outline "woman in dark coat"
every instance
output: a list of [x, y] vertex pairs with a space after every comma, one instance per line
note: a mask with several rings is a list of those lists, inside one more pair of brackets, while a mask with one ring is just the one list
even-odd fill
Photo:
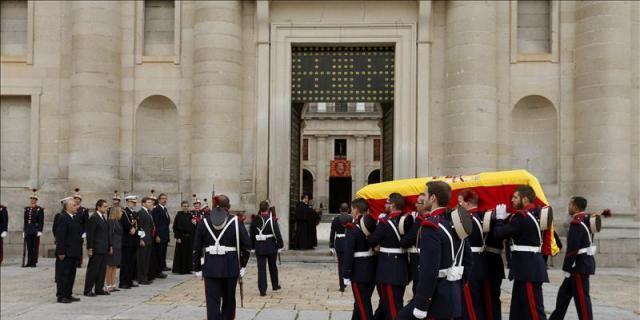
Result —
[[121, 258], [122, 241], [123, 231], [122, 226], [119, 220], [120, 220], [123, 214], [121, 207], [112, 207], [108, 221], [109, 227], [109, 236], [112, 248], [112, 254], [107, 257], [107, 275], [106, 279], [107, 287], [107, 291], [111, 292], [114, 291], [119, 291], [115, 283], [116, 277], [116, 269], [120, 266]]
[[173, 225], [174, 236], [176, 239], [176, 244], [173, 262], [172, 272], [179, 274], [189, 274], [192, 270], [192, 258], [193, 236], [196, 226], [196, 222], [193, 218], [189, 210], [189, 205], [187, 201], [182, 201], [181, 206], [182, 210], [177, 213]]

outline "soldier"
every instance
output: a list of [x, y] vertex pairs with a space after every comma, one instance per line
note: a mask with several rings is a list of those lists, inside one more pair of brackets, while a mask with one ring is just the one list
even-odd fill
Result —
[[484, 255], [485, 245], [485, 238], [484, 213], [478, 209], [479, 198], [477, 193], [471, 189], [467, 189], [460, 192], [458, 196], [458, 204], [465, 209], [472, 219], [474, 223], [472, 233], [468, 236], [470, 246], [472, 263], [473, 267], [466, 271], [467, 275], [463, 281], [463, 302], [462, 306], [463, 314], [462, 319], [494, 319], [487, 315], [487, 311], [485, 305], [486, 298], [484, 292], [485, 285], [488, 275], [487, 262]]
[[399, 226], [399, 232], [401, 236], [401, 246], [406, 249], [409, 255], [409, 278], [412, 282], [412, 290], [414, 297], [415, 295], [419, 279], [419, 254], [416, 246], [417, 236], [420, 226], [420, 222], [423, 218], [422, 215], [424, 211], [424, 195], [420, 195], [417, 199], [416, 204], [416, 211], [404, 214], [401, 222]]
[[78, 204], [73, 198], [66, 198], [62, 200], [64, 212], [59, 217], [55, 235], [56, 243], [56, 257], [58, 261], [56, 271], [58, 274], [56, 283], [57, 285], [57, 290], [56, 294], [58, 303], [70, 303], [81, 300], [72, 296], [72, 291], [75, 279], [77, 267], [77, 261], [82, 254], [81, 238], [82, 230], [77, 220], [72, 216], [77, 212]]
[[[564, 318], [570, 302], [573, 297], [578, 316], [580, 320], [588, 320], [593, 319], [592, 308], [589, 290], [589, 276], [595, 274], [596, 265], [594, 257], [595, 251], [593, 244], [594, 230], [590, 226], [595, 224], [598, 217], [594, 215], [587, 215], [585, 211], [587, 207], [587, 201], [584, 197], [575, 196], [569, 201], [568, 212], [572, 217], [567, 237], [567, 249], [562, 269], [565, 275], [563, 282], [559, 289], [557, 296], [555, 309], [550, 316], [550, 320], [559, 320]], [[606, 218], [611, 213], [606, 209], [603, 214]]]
[[[501, 302], [500, 298], [502, 281], [505, 277], [504, 264], [502, 256], [502, 252], [504, 248], [504, 240], [494, 236], [495, 220], [489, 221], [489, 232], [485, 235], [485, 240], [484, 259], [485, 257], [488, 272], [484, 287], [484, 293], [486, 301], [485, 308], [487, 319], [501, 320]], [[492, 215], [491, 210], [484, 215]], [[482, 227], [486, 227], [484, 223]]]
[[201, 199], [197, 198], [196, 194], [193, 194], [193, 210], [190, 211], [192, 217], [192, 221], [194, 221], [196, 225], [201, 221], [203, 217], [201, 209], [201, 203], [202, 205]]
[[546, 319], [543, 302], [542, 289], [542, 283], [549, 281], [546, 267], [541, 254], [542, 239], [541, 228], [535, 216], [536, 210], [535, 201], [536, 197], [535, 192], [530, 186], [519, 186], [512, 196], [512, 204], [516, 212], [507, 218], [506, 205], [497, 205], [496, 210], [496, 216], [497, 220], [493, 232], [497, 238], [510, 238], [512, 244], [510, 248], [510, 258], [509, 279], [514, 281], [513, 285], [510, 314], [510, 319]]
[[1, 204], [0, 205], [0, 265], [2, 265], [3, 257], [3, 239], [7, 236], [8, 224], [8, 214], [7, 207]]
[[425, 199], [425, 209], [432, 211], [420, 222], [421, 226], [418, 236], [418, 245], [420, 257], [419, 270], [420, 278], [414, 298], [407, 306], [400, 311], [397, 319], [425, 319], [428, 315], [430, 319], [448, 319], [461, 316], [461, 281], [464, 268], [461, 261], [465, 245], [463, 240], [469, 232], [471, 223], [467, 213], [455, 211], [449, 214], [445, 206], [449, 203], [451, 192], [450, 186], [442, 181], [431, 181], [426, 184]]
[[149, 197], [144, 197], [141, 202], [143, 206], [138, 212], [137, 218], [138, 222], [138, 228], [139, 246], [137, 250], [137, 278], [140, 285], [147, 285], [151, 284], [149, 274], [151, 258], [151, 253], [153, 225], [153, 221], [151, 214], [154, 204], [154, 200]]
[[258, 269], [258, 288], [261, 296], [265, 296], [267, 288], [266, 273], [266, 264], [268, 263], [271, 282], [273, 291], [281, 289], [279, 284], [278, 271], [276, 262], [278, 253], [283, 247], [283, 242], [277, 218], [273, 212], [274, 208], [269, 206], [269, 202], [265, 200], [259, 204], [259, 208], [260, 212], [256, 215], [252, 215], [252, 220], [250, 226], [250, 235], [252, 246], [256, 256]]
[[368, 238], [369, 245], [373, 248], [380, 246], [376, 270], [376, 282], [379, 287], [379, 291], [384, 293], [382, 299], [382, 311], [384, 314], [384, 319], [395, 319], [397, 313], [402, 307], [405, 288], [408, 282], [408, 261], [406, 251], [402, 248], [400, 243], [401, 239], [398, 229], [399, 223], [405, 203], [404, 199], [399, 193], [392, 193], [387, 200], [387, 209], [388, 215], [381, 214], [379, 217], [379, 224], [373, 233]]
[[121, 260], [119, 280], [119, 288], [124, 289], [129, 289], [132, 287], [137, 287], [133, 280], [136, 278], [137, 265], [136, 261], [137, 255], [137, 249], [139, 245], [140, 238], [138, 234], [138, 229], [137, 214], [135, 210], [137, 202], [137, 196], [132, 195], [125, 197], [126, 207], [120, 221], [123, 230]]
[[346, 223], [346, 234], [344, 242], [344, 261], [342, 271], [345, 284], [352, 287], [354, 298], [354, 306], [352, 319], [374, 319], [371, 299], [376, 283], [376, 256], [374, 251], [370, 247], [366, 238], [375, 228], [376, 221], [368, 214], [368, 206], [367, 201], [361, 198], [357, 198], [352, 201], [351, 217], [355, 223]]
[[30, 196], [31, 205], [24, 208], [24, 217], [23, 238], [26, 243], [28, 260], [26, 264], [23, 263], [23, 267], [36, 267], [38, 260], [39, 248], [44, 222], [44, 209], [38, 205], [38, 196], [36, 189], [32, 189], [32, 193]]
[[[79, 206], [77, 212], [74, 216], [74, 219], [77, 219], [82, 229], [82, 235], [81, 246], [84, 245], [84, 240], [86, 237], [86, 228], [88, 220], [90, 215], [89, 210], [81, 205], [82, 201], [82, 196], [79, 188], [75, 188], [75, 193], [73, 197], [77, 202]], [[78, 268], [81, 268], [83, 263], [83, 255], [81, 255], [78, 261]]]
[[244, 276], [245, 268], [249, 258], [251, 243], [246, 229], [239, 223], [238, 218], [229, 214], [230, 205], [228, 197], [220, 194], [217, 198], [216, 206], [209, 216], [204, 218], [202, 222], [198, 224], [194, 237], [193, 262], [197, 277], [204, 278], [205, 293], [207, 308], [207, 319], [212, 320], [222, 319], [227, 320], [234, 319], [236, 306], [235, 291], [238, 280]]
[[338, 272], [339, 288], [340, 292], [344, 292], [345, 286], [342, 275], [341, 267], [343, 264], [343, 257], [345, 232], [345, 228], [344, 224], [348, 222], [352, 222], [349, 213], [350, 209], [348, 203], [342, 203], [340, 206], [340, 214], [332, 220], [330, 231], [330, 241], [329, 245], [331, 254], [337, 256], [338, 268]]

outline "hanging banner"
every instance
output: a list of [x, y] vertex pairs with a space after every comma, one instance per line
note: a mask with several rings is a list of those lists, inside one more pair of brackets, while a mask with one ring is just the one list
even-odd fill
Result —
[[330, 164], [330, 177], [351, 177], [350, 166], [350, 161], [348, 160], [332, 160]]

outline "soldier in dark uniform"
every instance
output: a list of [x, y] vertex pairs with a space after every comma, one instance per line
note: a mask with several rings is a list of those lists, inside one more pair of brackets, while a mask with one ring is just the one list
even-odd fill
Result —
[[461, 316], [461, 284], [462, 274], [461, 265], [462, 253], [464, 249], [464, 242], [459, 235], [459, 231], [454, 229], [445, 206], [449, 201], [451, 194], [451, 187], [443, 181], [432, 181], [427, 184], [425, 195], [426, 201], [426, 210], [431, 210], [421, 222], [421, 228], [418, 237], [418, 243], [420, 258], [419, 268], [420, 278], [414, 298], [407, 306], [400, 311], [397, 319], [424, 319], [429, 315], [429, 319], [449, 319]]
[[549, 319], [552, 320], [563, 320], [571, 300], [573, 298], [577, 311], [579, 320], [589, 320], [593, 319], [592, 308], [589, 290], [589, 276], [595, 274], [596, 265], [594, 257], [595, 251], [593, 244], [593, 232], [589, 227], [589, 219], [596, 219], [596, 216], [590, 216], [585, 213], [587, 202], [585, 198], [576, 196], [569, 201], [568, 212], [572, 217], [567, 237], [567, 249], [562, 269], [565, 275], [563, 282], [559, 289], [556, 301], [556, 306]]
[[[81, 245], [84, 245], [84, 240], [86, 237], [86, 228], [89, 218], [90, 214], [88, 208], [81, 206], [82, 200], [82, 195], [79, 193], [80, 189], [75, 187], [75, 193], [73, 197], [77, 202], [79, 206], [77, 212], [74, 216], [74, 219], [77, 219], [78, 223], [82, 226], [82, 236]], [[78, 261], [78, 268], [81, 268], [83, 263], [83, 255], [81, 255]]]
[[485, 307], [486, 314], [488, 319], [501, 320], [501, 302], [500, 298], [502, 281], [505, 277], [504, 264], [502, 254], [504, 247], [504, 239], [496, 238], [493, 231], [495, 227], [495, 221], [491, 221], [489, 231], [485, 237], [485, 244], [484, 255], [488, 271], [487, 278], [484, 285], [485, 298], [488, 301]]
[[137, 218], [138, 222], [138, 226], [139, 246], [137, 250], [137, 279], [140, 285], [147, 285], [151, 284], [149, 272], [150, 271], [152, 238], [153, 227], [153, 221], [151, 214], [154, 204], [154, 200], [149, 197], [145, 197], [141, 200], [143, 207], [138, 212]]
[[[340, 207], [340, 214], [332, 220], [330, 231], [329, 245], [331, 254], [337, 256], [338, 270], [339, 290], [343, 293], [345, 289], [345, 285], [343, 280], [341, 268], [343, 264], [343, 257], [345, 232], [345, 228], [344, 224], [351, 221], [349, 210], [349, 205], [346, 203], [342, 203]], [[342, 220], [345, 223], [341, 223]]]
[[462, 319], [478, 319], [482, 320], [490, 318], [485, 307], [488, 300], [484, 293], [485, 286], [488, 276], [487, 262], [484, 254], [485, 248], [484, 213], [478, 209], [479, 198], [475, 191], [468, 189], [460, 192], [458, 198], [458, 204], [467, 210], [473, 220], [472, 231], [467, 240], [470, 245], [472, 263], [473, 267], [467, 270], [467, 276], [463, 281], [463, 301], [462, 308], [463, 312]]
[[404, 199], [399, 193], [392, 193], [387, 200], [388, 208], [388, 216], [380, 215], [379, 220], [379, 224], [373, 233], [368, 238], [369, 245], [373, 248], [380, 246], [376, 270], [376, 282], [379, 287], [379, 291], [383, 293], [382, 301], [382, 311], [384, 314], [384, 319], [395, 319], [397, 312], [403, 307], [403, 299], [405, 288], [408, 282], [408, 261], [406, 251], [402, 248], [400, 243], [401, 239], [398, 229], [399, 222], [405, 204]]
[[251, 243], [249, 236], [244, 226], [239, 222], [237, 217], [229, 214], [230, 205], [228, 197], [220, 194], [217, 198], [216, 206], [209, 216], [204, 219], [198, 225], [194, 236], [193, 259], [194, 269], [198, 277], [203, 277], [204, 281], [207, 309], [207, 319], [212, 320], [224, 319], [230, 320], [235, 318], [236, 303], [235, 298], [235, 291], [238, 279], [244, 275], [246, 265], [249, 258]]
[[193, 194], [193, 210], [190, 211], [192, 218], [192, 219], [196, 224], [196, 225], [202, 220], [203, 216], [201, 209], [202, 201], [198, 198], [197, 198], [196, 194]]
[[2, 264], [3, 258], [3, 239], [7, 236], [8, 224], [8, 214], [7, 207], [3, 205], [0, 204], [0, 265]]
[[366, 238], [375, 228], [375, 220], [367, 214], [368, 210], [368, 205], [366, 201], [360, 197], [352, 201], [352, 217], [355, 222], [346, 224], [346, 234], [344, 242], [344, 259], [342, 273], [345, 284], [352, 287], [354, 298], [354, 307], [352, 319], [374, 319], [371, 299], [376, 283], [376, 256], [374, 251], [370, 247]]
[[510, 314], [510, 319], [546, 319], [543, 302], [542, 289], [542, 283], [549, 281], [546, 267], [541, 253], [542, 237], [539, 223], [535, 215], [537, 210], [535, 203], [536, 196], [534, 190], [528, 186], [521, 186], [516, 189], [512, 198], [512, 204], [516, 212], [507, 220], [506, 205], [499, 205], [496, 209], [496, 216], [497, 220], [493, 232], [497, 238], [507, 238], [511, 239], [509, 279], [514, 281], [512, 295]]
[[56, 270], [57, 276], [56, 284], [57, 288], [56, 294], [58, 303], [70, 303], [81, 300], [72, 295], [72, 291], [76, 274], [78, 260], [82, 253], [81, 239], [82, 229], [78, 222], [73, 216], [77, 212], [78, 204], [76, 201], [70, 198], [66, 198], [62, 200], [63, 204], [63, 213], [59, 216], [55, 234], [56, 244], [56, 260], [58, 261]]
[[261, 296], [265, 296], [267, 288], [266, 271], [267, 262], [273, 291], [280, 289], [277, 265], [276, 262], [278, 253], [283, 247], [283, 242], [277, 218], [274, 213], [274, 208], [270, 206], [268, 201], [262, 201], [259, 205], [260, 212], [256, 215], [252, 215], [252, 220], [250, 226], [250, 236], [252, 244], [252, 248], [255, 252], [258, 270], [258, 288]]
[[23, 237], [27, 247], [27, 263], [22, 267], [35, 267], [38, 261], [40, 238], [42, 234], [44, 222], [44, 209], [37, 204], [38, 200], [37, 189], [32, 189], [33, 192], [30, 196], [31, 205], [24, 208], [24, 216]]
[[419, 278], [419, 254], [416, 246], [417, 236], [422, 218], [422, 214], [424, 210], [424, 195], [420, 195], [417, 200], [416, 205], [416, 211], [409, 213], [405, 213], [399, 226], [399, 232], [401, 236], [401, 246], [406, 249], [409, 256], [409, 278], [412, 282], [412, 290], [414, 297], [415, 295]]
[[123, 232], [122, 241], [122, 251], [119, 280], [119, 288], [124, 289], [128, 289], [139, 286], [132, 281], [136, 279], [137, 269], [137, 265], [136, 261], [137, 257], [137, 249], [140, 244], [140, 238], [138, 234], [138, 228], [137, 215], [135, 208], [137, 201], [137, 197], [132, 195], [125, 198], [127, 207], [126, 207], [120, 220]]

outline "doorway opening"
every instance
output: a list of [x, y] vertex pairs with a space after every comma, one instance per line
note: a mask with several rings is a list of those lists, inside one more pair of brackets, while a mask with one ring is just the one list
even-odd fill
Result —
[[351, 177], [331, 177], [329, 180], [329, 213], [339, 213], [339, 208], [342, 203], [350, 203], [351, 199], [352, 179]]

